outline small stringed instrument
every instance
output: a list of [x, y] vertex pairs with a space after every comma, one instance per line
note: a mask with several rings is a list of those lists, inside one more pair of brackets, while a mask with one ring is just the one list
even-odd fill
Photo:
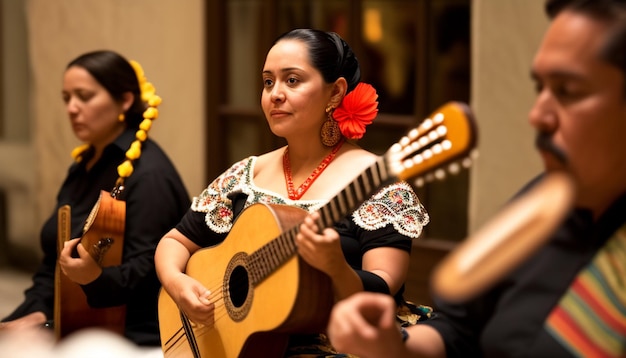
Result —
[[[304, 210], [287, 206], [255, 204], [242, 211], [223, 243], [199, 250], [190, 257], [185, 272], [211, 290], [210, 300], [215, 303], [214, 325], [210, 327], [196, 325], [188, 320], [165, 290], [161, 290], [159, 297], [159, 321], [162, 347], [165, 357], [235, 357], [282, 356], [290, 333], [317, 333], [325, 330], [333, 303], [333, 295], [330, 278], [307, 264], [297, 254], [295, 238], [299, 230], [299, 225], [307, 214]], [[468, 107], [460, 102], [450, 102], [437, 110], [392, 147], [371, 166], [355, 178], [352, 183], [320, 209], [320, 227], [329, 227], [354, 210], [382, 187], [399, 179], [404, 180], [415, 177], [442, 176], [437, 171], [450, 164], [452, 173], [459, 168], [457, 160], [466, 157], [475, 146], [477, 137], [475, 121]]]
[[[54, 327], [56, 338], [60, 339], [80, 329], [90, 327], [97, 327], [107, 329], [122, 334], [124, 334], [126, 309], [126, 305], [103, 308], [93, 308], [88, 305], [86, 297], [79, 284], [72, 281], [61, 271], [57, 264], [55, 275], [55, 290]], [[80, 243], [101, 267], [121, 265], [125, 223], [126, 203], [113, 197], [111, 193], [101, 191], [99, 198], [85, 222]], [[65, 241], [71, 239], [71, 214], [71, 209], [68, 204], [58, 209], [58, 253], [62, 250]]]
[[509, 273], [538, 249], [543, 246], [571, 208], [575, 195], [575, 184], [570, 176], [560, 171], [547, 174], [531, 189], [509, 203], [492, 218], [482, 226], [439, 263], [433, 272], [431, 279], [432, 290], [439, 296], [451, 302], [462, 302], [470, 299], [490, 287]]

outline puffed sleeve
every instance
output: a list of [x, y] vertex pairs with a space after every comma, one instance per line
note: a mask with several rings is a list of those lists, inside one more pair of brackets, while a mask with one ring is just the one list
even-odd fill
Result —
[[201, 247], [212, 246], [221, 242], [232, 228], [235, 215], [233, 205], [232, 194], [239, 192], [242, 186], [242, 182], [247, 175], [253, 163], [253, 158], [247, 158], [236, 163], [210, 183], [198, 196], [194, 198], [190, 209], [176, 227], [186, 237]]

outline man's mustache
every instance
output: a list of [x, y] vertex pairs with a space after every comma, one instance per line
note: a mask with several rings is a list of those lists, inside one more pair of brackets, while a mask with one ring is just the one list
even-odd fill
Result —
[[545, 132], [538, 132], [535, 141], [535, 145], [538, 149], [551, 154], [565, 166], [568, 162], [568, 158], [564, 151], [555, 145], [552, 140], [552, 134]]

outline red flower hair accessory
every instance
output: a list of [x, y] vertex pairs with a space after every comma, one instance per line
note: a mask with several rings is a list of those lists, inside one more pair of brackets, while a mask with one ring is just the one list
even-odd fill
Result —
[[366, 130], [365, 127], [373, 122], [378, 112], [378, 104], [377, 100], [378, 96], [375, 89], [369, 84], [359, 82], [353, 90], [344, 97], [340, 105], [333, 111], [333, 117], [337, 122], [343, 136], [349, 139], [361, 139]]

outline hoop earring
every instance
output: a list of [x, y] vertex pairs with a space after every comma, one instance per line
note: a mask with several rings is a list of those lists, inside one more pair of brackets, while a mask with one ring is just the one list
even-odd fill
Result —
[[124, 113], [120, 113], [118, 116], [118, 121], [120, 122], [124, 122], [125, 120], [125, 115]]
[[334, 109], [331, 105], [326, 106], [327, 120], [323, 124], [320, 132], [321, 140], [322, 144], [328, 147], [333, 147], [340, 141], [341, 137], [341, 131], [337, 123], [332, 116]]

